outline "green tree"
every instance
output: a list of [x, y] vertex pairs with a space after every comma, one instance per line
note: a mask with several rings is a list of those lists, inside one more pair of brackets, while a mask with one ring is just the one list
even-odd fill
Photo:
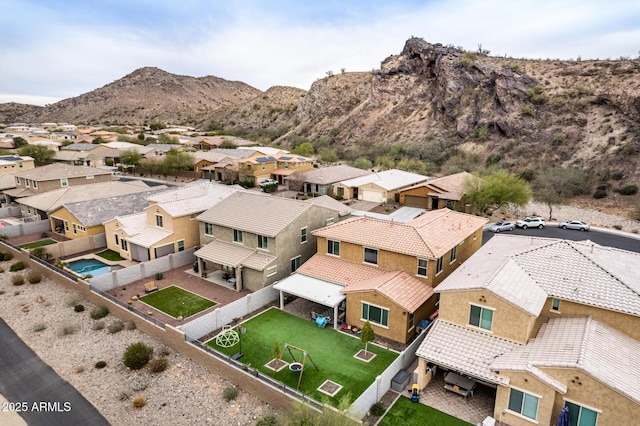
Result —
[[308, 141], [302, 143], [293, 149], [292, 151], [294, 154], [306, 157], [310, 157], [314, 155], [314, 150], [313, 145], [309, 142]]
[[133, 149], [129, 149], [122, 153], [120, 158], [123, 165], [128, 166], [125, 168], [133, 167], [137, 166], [140, 162], [142, 158], [142, 154], [140, 154], [137, 150]]
[[161, 133], [158, 138], [158, 142], [162, 144], [179, 144], [179, 140], [177, 137], [173, 137], [171, 136], [167, 133]]
[[359, 157], [351, 163], [352, 166], [357, 168], [366, 170], [372, 168], [372, 162], [366, 158], [364, 157]]
[[153, 131], [160, 130], [166, 128], [166, 127], [163, 123], [157, 122], [155, 122], [150, 124], [150, 129]]
[[374, 340], [375, 340], [375, 334], [369, 321], [366, 321], [363, 326], [361, 332], [360, 337], [361, 343], [362, 341], [365, 345], [365, 353], [367, 353], [368, 345], [368, 343]]
[[396, 164], [396, 168], [406, 171], [424, 175], [427, 173], [427, 168], [424, 162], [417, 159], [411, 158], [403, 158]]
[[161, 168], [164, 173], [169, 173], [175, 171], [185, 171], [193, 169], [195, 162], [194, 157], [190, 154], [184, 152], [180, 152], [176, 150], [171, 150], [166, 154], [162, 164]]
[[50, 163], [55, 155], [55, 151], [50, 149], [46, 146], [32, 145], [26, 145], [22, 147], [18, 151], [21, 156], [28, 156], [33, 158], [36, 165], [42, 165]]
[[325, 147], [320, 150], [319, 154], [320, 158], [321, 161], [329, 163], [333, 163], [338, 162], [339, 158], [335, 150], [335, 149], [329, 147]]
[[225, 139], [220, 143], [219, 148], [228, 149], [235, 149], [237, 148], [235, 144], [230, 140]]
[[140, 132], [137, 136], [137, 139], [140, 141], [144, 141], [145, 139], [145, 137], [144, 132]]
[[539, 172], [533, 182], [533, 196], [535, 200], [545, 204], [549, 210], [549, 220], [552, 220], [552, 216], [553, 206], [561, 204], [568, 198], [573, 196], [589, 194], [591, 187], [587, 174], [580, 169], [574, 168], [553, 167]]
[[482, 179], [477, 176], [470, 177], [465, 182], [464, 186], [467, 199], [473, 205], [475, 210], [483, 215], [487, 210], [490, 206], [498, 209], [508, 204], [514, 204], [520, 206], [525, 205], [531, 197], [531, 191], [526, 181], [504, 170], [497, 170]]
[[375, 162], [377, 167], [381, 170], [387, 170], [394, 169], [396, 166], [396, 162], [394, 158], [390, 155], [383, 155], [385, 156], [381, 156], [377, 157]]
[[20, 148], [24, 146], [28, 145], [28, 141], [21, 137], [14, 137], [13, 140], [14, 148]]
[[109, 142], [101, 137], [97, 137], [92, 140], [93, 145], [94, 144], [102, 144], [107, 142]]

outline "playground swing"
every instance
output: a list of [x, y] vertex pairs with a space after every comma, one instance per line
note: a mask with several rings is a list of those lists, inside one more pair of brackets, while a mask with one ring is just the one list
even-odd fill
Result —
[[[285, 343], [283, 349], [280, 354], [279, 361], [281, 361], [285, 350], [288, 350], [289, 354], [290, 354], [293, 361], [290, 365], [289, 369], [294, 372], [299, 372], [299, 377], [296, 390], [299, 390], [299, 388], [304, 370], [305, 363], [308, 358], [318, 372], [319, 369], [306, 350], [287, 343]], [[292, 349], [296, 350], [302, 353], [303, 356], [301, 362], [298, 362], [293, 354]], [[274, 370], [273, 377], [275, 378], [277, 371], [278, 370]]]

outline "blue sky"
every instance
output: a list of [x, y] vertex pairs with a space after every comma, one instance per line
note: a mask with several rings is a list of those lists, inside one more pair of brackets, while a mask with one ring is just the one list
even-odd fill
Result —
[[277, 85], [293, 86], [308, 90], [314, 81], [325, 76], [328, 71], [368, 71], [375, 68], [389, 55], [400, 53], [406, 40], [413, 35], [432, 43], [451, 44], [475, 51], [480, 43], [494, 55], [533, 58], [581, 59], [630, 57], [637, 58], [640, 52], [640, 2], [621, 0], [476, 0], [426, 1], [408, 0], [383, 1], [337, 0], [313, 1], [295, 0], [237, 0], [223, 2], [216, 0], [0, 0], [0, 103], [12, 101], [42, 105], [85, 93], [112, 82], [141, 67], [155, 66], [172, 73], [197, 77], [208, 75], [244, 82], [261, 90]]

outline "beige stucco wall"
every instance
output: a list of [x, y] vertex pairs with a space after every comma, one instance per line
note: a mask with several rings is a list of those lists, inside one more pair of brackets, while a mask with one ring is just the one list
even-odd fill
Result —
[[[549, 425], [554, 424], [557, 418], [553, 419], [552, 416], [556, 394], [555, 390], [551, 388], [533, 376], [527, 373], [509, 372], [510, 381], [509, 386], [498, 386], [496, 396], [493, 417], [498, 420], [506, 424], [513, 426]], [[509, 400], [510, 391], [510, 387], [529, 393], [539, 398], [537, 420], [533, 421], [521, 415], [512, 412], [507, 409]]]
[[337, 183], [333, 185], [333, 194], [337, 195], [339, 192], [338, 188], [342, 188], [343, 192], [344, 191], [343, 195], [343, 199], [347, 200], [348, 199], [352, 199], [353, 197], [353, 188], [344, 185], [340, 183]]
[[[66, 221], [69, 229], [64, 231], [63, 233], [67, 238], [76, 239], [103, 233], [105, 232], [104, 227], [102, 224], [86, 228], [83, 232], [77, 227], [82, 226], [79, 220], [65, 208], [63, 207], [50, 214], [49, 219], [52, 231], [55, 231], [55, 219]], [[73, 225], [76, 224], [76, 232], [74, 233]]]
[[[0, 166], [0, 174], [11, 173], [15, 173], [21, 171], [34, 169], [35, 167], [34, 160], [25, 160], [6, 165]], [[19, 164], [22, 163], [22, 166]]]

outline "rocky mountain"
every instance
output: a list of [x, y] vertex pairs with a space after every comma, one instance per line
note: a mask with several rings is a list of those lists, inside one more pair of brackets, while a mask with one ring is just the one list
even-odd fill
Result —
[[487, 51], [471, 52], [411, 37], [399, 55], [392, 55], [382, 61], [380, 69], [364, 72], [339, 73], [317, 80], [308, 91], [278, 85], [263, 92], [239, 82], [231, 82], [214, 77], [197, 78], [173, 75], [154, 68], [143, 68], [95, 91], [48, 106], [13, 114], [14, 120], [7, 120], [7, 106], [0, 106], [0, 121], [141, 122], [158, 121], [199, 126], [203, 129], [220, 128], [242, 136], [287, 147], [303, 139], [330, 145], [352, 156], [386, 146], [399, 145], [413, 150], [414, 156], [441, 166], [448, 160], [457, 158], [460, 164], [470, 161], [483, 162], [487, 159], [505, 164], [517, 171], [549, 165], [573, 165], [600, 174], [615, 173], [640, 182], [640, 60], [531, 60], [489, 56]]

